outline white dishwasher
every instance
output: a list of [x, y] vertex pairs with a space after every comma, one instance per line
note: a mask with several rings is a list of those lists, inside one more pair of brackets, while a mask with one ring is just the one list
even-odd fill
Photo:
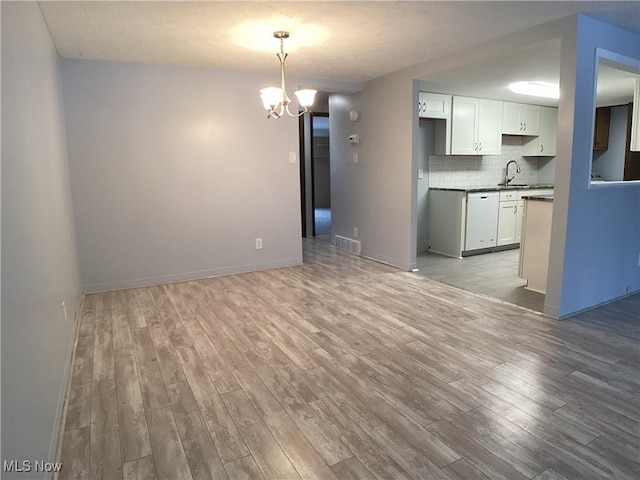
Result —
[[468, 193], [467, 198], [466, 233], [465, 234], [465, 251], [469, 251], [493, 247], [497, 246], [498, 215], [499, 213], [499, 191], [489, 191], [487, 192], [480, 192]]

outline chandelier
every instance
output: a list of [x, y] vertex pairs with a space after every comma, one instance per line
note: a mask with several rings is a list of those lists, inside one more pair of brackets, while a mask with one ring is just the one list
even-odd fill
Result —
[[299, 104], [303, 109], [299, 114], [293, 114], [289, 111], [290, 99], [287, 95], [285, 85], [285, 61], [288, 54], [284, 52], [284, 39], [289, 38], [289, 32], [283, 31], [277, 31], [273, 34], [275, 38], [280, 39], [280, 53], [276, 54], [280, 62], [281, 78], [281, 88], [271, 87], [261, 89], [260, 94], [263, 104], [268, 113], [268, 118], [279, 118], [284, 115], [285, 111], [289, 116], [298, 117], [311, 111], [307, 108], [312, 105], [317, 90], [305, 89], [294, 92]]

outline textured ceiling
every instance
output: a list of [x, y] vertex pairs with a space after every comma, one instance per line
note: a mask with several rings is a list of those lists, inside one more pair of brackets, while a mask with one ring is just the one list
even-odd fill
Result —
[[243, 70], [272, 71], [278, 66], [274, 55], [280, 44], [271, 36], [274, 30], [285, 29], [291, 31], [291, 38], [285, 42], [285, 50], [292, 54], [286, 63], [289, 74], [358, 82], [369, 80], [400, 69], [453, 53], [467, 47], [577, 12], [582, 12], [640, 33], [640, 2], [588, 2], [580, 1], [558, 2], [426, 2], [422, 1], [404, 2], [172, 2], [68, 2], [47, 1], [39, 3], [61, 57], [152, 63], [191, 65]]

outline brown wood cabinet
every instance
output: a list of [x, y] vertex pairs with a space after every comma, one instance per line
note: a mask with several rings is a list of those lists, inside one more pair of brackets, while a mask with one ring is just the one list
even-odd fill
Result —
[[611, 113], [610, 107], [597, 107], [595, 115], [594, 138], [594, 143], [593, 150], [599, 151], [603, 151], [608, 149]]
[[631, 180], [640, 180], [640, 152], [635, 151], [631, 151], [631, 135], [633, 111], [633, 103], [628, 103], [628, 110], [627, 133], [626, 141], [625, 162], [624, 168], [623, 179], [626, 181]]

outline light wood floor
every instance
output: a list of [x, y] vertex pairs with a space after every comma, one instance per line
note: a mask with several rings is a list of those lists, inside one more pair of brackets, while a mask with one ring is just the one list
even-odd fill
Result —
[[60, 478], [219, 479], [373, 479], [587, 479], [640, 477], [640, 295], [560, 322], [363, 259], [336, 252], [321, 242], [305, 243], [305, 266], [87, 296], [81, 317], [62, 450], [63, 469]]

